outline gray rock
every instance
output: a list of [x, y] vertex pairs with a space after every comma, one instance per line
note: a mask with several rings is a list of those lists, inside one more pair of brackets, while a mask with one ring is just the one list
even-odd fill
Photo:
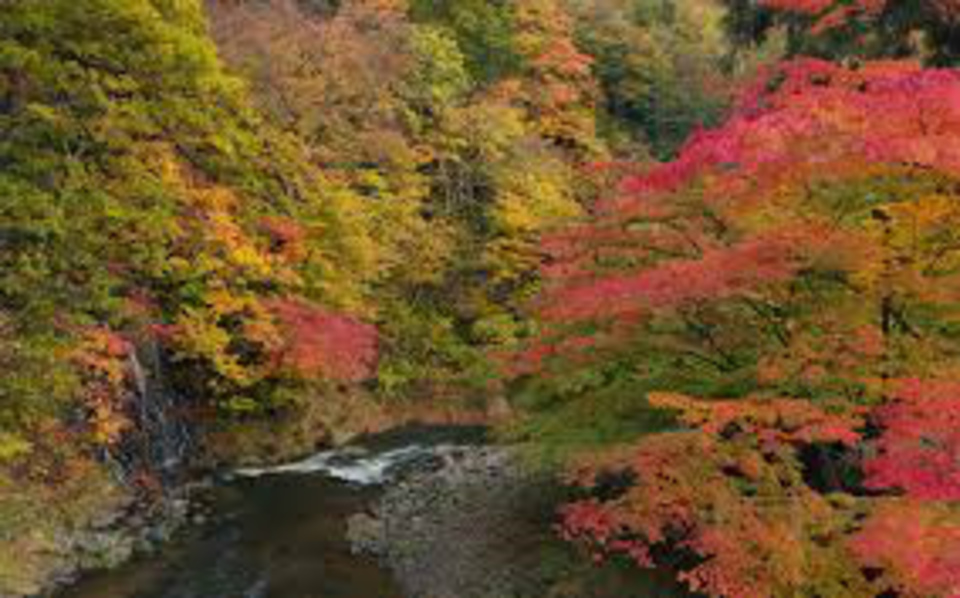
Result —
[[510, 448], [481, 446], [445, 450], [438, 456], [441, 467], [413, 473], [386, 491], [372, 513], [354, 516], [348, 523], [348, 537], [355, 551], [378, 556], [394, 573], [409, 598], [505, 598], [518, 595], [538, 596], [540, 554], [536, 548], [550, 529], [548, 518], [553, 509], [549, 499], [552, 483], [547, 476], [527, 470]]
[[361, 513], [351, 516], [347, 521], [347, 538], [354, 553], [359, 554], [382, 555], [386, 547], [385, 536], [385, 527], [382, 520], [369, 514]]
[[79, 563], [82, 568], [114, 568], [129, 559], [134, 551], [135, 542], [133, 537], [122, 531], [111, 531], [82, 533], [76, 537], [74, 545], [79, 552]]

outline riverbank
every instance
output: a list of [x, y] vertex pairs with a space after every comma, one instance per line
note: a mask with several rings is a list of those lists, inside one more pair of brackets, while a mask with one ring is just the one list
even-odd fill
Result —
[[[212, 517], [205, 496], [218, 472], [251, 465], [267, 466], [300, 458], [386, 430], [399, 429], [407, 425], [483, 424], [489, 419], [485, 410], [468, 409], [453, 400], [441, 408], [414, 401], [389, 405], [355, 394], [322, 403], [326, 409], [308, 409], [283, 417], [199, 426], [189, 471], [180, 472], [181, 482], [144, 496], [119, 483], [106, 464], [73, 450], [58, 468], [42, 462], [28, 471], [0, 471], [0, 597], [12, 598], [53, 594], [83, 578], [120, 567], [135, 557], [150, 559], [159, 551], [167, 549], [169, 540], [181, 530], [197, 527]], [[48, 471], [43, 476], [32, 470]]]
[[12, 490], [5, 488], [0, 493], [0, 516], [3, 520], [3, 536], [0, 545], [0, 596], [7, 598], [53, 595], [60, 589], [74, 583], [89, 571], [114, 569], [136, 556], [147, 557], [160, 551], [176, 533], [185, 526], [202, 524], [210, 515], [203, 497], [210, 487], [209, 480], [203, 479], [170, 488], [165, 496], [149, 498], [139, 497], [104, 474], [96, 465], [91, 463], [83, 474], [54, 488], [32, 484]]

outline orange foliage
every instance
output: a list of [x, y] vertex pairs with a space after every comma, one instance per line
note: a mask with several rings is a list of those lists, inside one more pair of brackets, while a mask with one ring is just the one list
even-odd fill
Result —
[[692, 590], [729, 598], [768, 598], [815, 587], [836, 588], [846, 583], [855, 583], [859, 574], [850, 556], [838, 551], [834, 545], [817, 540], [842, 531], [846, 516], [827, 499], [806, 485], [795, 467], [799, 449], [814, 442], [855, 439], [849, 418], [831, 416], [816, 407], [796, 401], [750, 401], [715, 404], [674, 396], [659, 396], [657, 402], [684, 409], [686, 419], [705, 423], [703, 430], [653, 435], [634, 446], [588, 461], [573, 471], [570, 480], [593, 494], [562, 509], [562, 534], [566, 539], [583, 542], [598, 554], [623, 554], [644, 568], [659, 565], [667, 552], [692, 554], [694, 558], [680, 566], [679, 576]]
[[83, 404], [87, 411], [87, 421], [94, 439], [97, 443], [110, 445], [119, 441], [123, 432], [133, 426], [126, 413], [129, 396], [128, 360], [133, 350], [132, 344], [117, 333], [105, 328], [91, 328], [84, 331], [81, 342], [74, 352], [73, 359], [81, 373], [83, 394]]

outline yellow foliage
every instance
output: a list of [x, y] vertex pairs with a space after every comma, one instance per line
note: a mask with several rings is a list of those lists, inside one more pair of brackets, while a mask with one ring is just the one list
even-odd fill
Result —
[[864, 224], [864, 237], [869, 246], [867, 253], [868, 261], [856, 272], [855, 280], [865, 288], [932, 299], [946, 291], [956, 289], [958, 282], [949, 278], [960, 270], [960, 208], [957, 198], [941, 195], [930, 195], [896, 203], [888, 204], [874, 210]]
[[0, 431], [0, 463], [4, 462], [29, 453], [32, 449], [32, 444], [21, 436], [10, 432]]
[[582, 214], [580, 206], [572, 195], [570, 179], [562, 164], [550, 163], [531, 163], [529, 169], [506, 170], [501, 179], [500, 193], [494, 215], [499, 230], [508, 235], [536, 232], [540, 232], [574, 218]]

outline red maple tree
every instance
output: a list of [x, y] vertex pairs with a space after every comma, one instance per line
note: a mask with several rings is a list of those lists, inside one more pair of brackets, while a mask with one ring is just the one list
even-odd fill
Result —
[[[957, 596], [957, 528], [960, 524], [960, 400], [953, 323], [960, 295], [960, 71], [925, 69], [911, 62], [875, 62], [852, 68], [805, 58], [781, 66], [745, 91], [727, 125], [693, 137], [678, 159], [623, 181], [618, 194], [599, 205], [593, 220], [544, 240], [546, 289], [537, 303], [544, 331], [514, 363], [518, 373], [551, 376], [601, 359], [630, 364], [633, 383], [648, 388], [665, 378], [645, 377], [652, 363], [671, 363], [673, 380], [707, 392], [707, 401], [663, 392], [643, 397], [652, 406], [676, 411], [688, 431], [657, 434], [629, 447], [592, 458], [571, 477], [590, 494], [563, 510], [564, 533], [602, 554], [624, 554], [644, 566], [660, 563], [666, 551], [692, 588], [717, 596], [835, 595], [874, 596], [891, 590], [906, 596]], [[709, 397], [712, 389], [741, 388], [746, 398], [719, 401]], [[609, 473], [626, 473], [618, 493], [609, 493]], [[886, 537], [901, 530], [910, 554]]]

